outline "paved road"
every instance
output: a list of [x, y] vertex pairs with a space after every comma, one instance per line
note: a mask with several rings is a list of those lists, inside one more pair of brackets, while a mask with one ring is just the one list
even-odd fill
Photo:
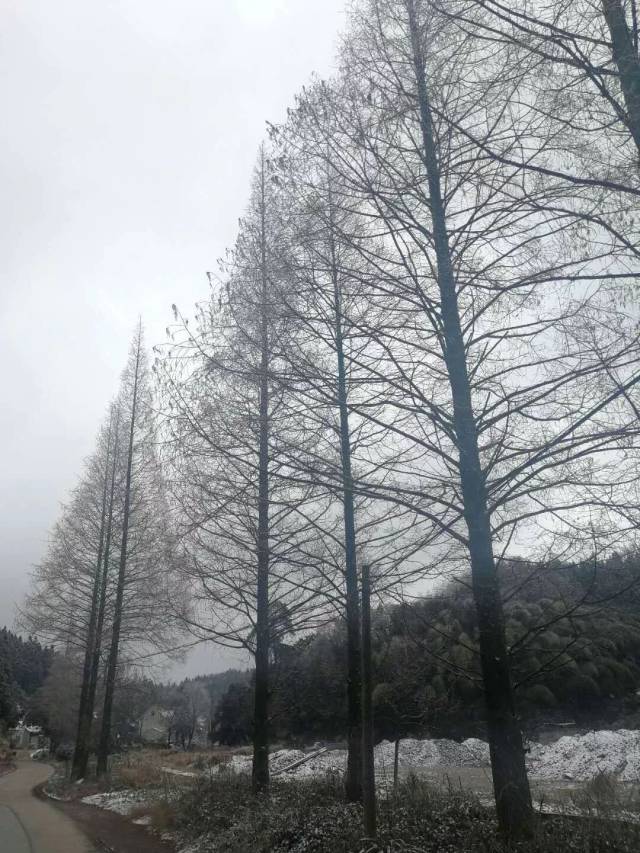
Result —
[[16, 771], [0, 777], [0, 853], [95, 853], [95, 849], [86, 837], [71, 820], [49, 803], [36, 798], [32, 793], [32, 789], [46, 780], [53, 771], [50, 766], [28, 760], [19, 760]]

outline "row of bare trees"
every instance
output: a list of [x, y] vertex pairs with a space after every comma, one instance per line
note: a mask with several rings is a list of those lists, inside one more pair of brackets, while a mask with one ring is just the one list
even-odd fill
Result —
[[95, 451], [87, 461], [80, 480], [52, 532], [46, 557], [34, 570], [31, 589], [20, 614], [20, 621], [28, 630], [48, 639], [73, 665], [78, 693], [68, 696], [69, 709], [77, 709], [77, 730], [71, 776], [76, 779], [86, 776], [92, 744], [92, 726], [100, 698], [100, 726], [96, 746], [98, 775], [107, 772], [111, 743], [113, 709], [117, 678], [126, 672], [126, 662], [149, 648], [170, 648], [174, 631], [166, 617], [169, 594], [175, 603], [180, 588], [173, 584], [173, 545], [169, 531], [168, 507], [159, 462], [151, 383], [140, 323], [132, 343], [118, 396], [109, 408], [106, 420], [99, 434]]
[[191, 329], [179, 314], [157, 368], [166, 405], [171, 487], [179, 513], [187, 566], [199, 604], [196, 629], [248, 648], [256, 655], [254, 786], [263, 791], [269, 781], [266, 759], [269, 650], [278, 635], [318, 623], [330, 608], [344, 616], [348, 638], [349, 758], [346, 786], [349, 799], [361, 798], [361, 657], [359, 564], [368, 563], [378, 596], [426, 578], [433, 567], [469, 569], [476, 609], [495, 795], [500, 824], [508, 835], [528, 832], [533, 816], [502, 611], [500, 564], [505, 556], [557, 553], [572, 558], [586, 551], [596, 530], [600, 549], [632, 534], [637, 524], [638, 336], [632, 289], [638, 266], [637, 33], [632, 3], [527, 2], [514, 11], [502, 3], [477, 0], [362, 0], [353, 4], [335, 79], [310, 84], [262, 150], [237, 244], [212, 280], [212, 296]]
[[[155, 367], [162, 419], [154, 424], [139, 333], [120, 394], [78, 491], [57, 529], [26, 610], [38, 634], [55, 609], [57, 640], [65, 636], [84, 661], [75, 773], [84, 774], [97, 680], [105, 679], [100, 768], [109, 749], [109, 712], [122, 647], [167, 640], [151, 615], [178, 573], [190, 606], [177, 602], [174, 612], [196, 636], [247, 649], [255, 658], [253, 789], [268, 790], [270, 669], [283, 637], [342, 617], [347, 637], [348, 758], [346, 798], [367, 804], [367, 830], [375, 829], [367, 645], [369, 582], [378, 598], [405, 594], [450, 571], [473, 589], [497, 813], [502, 830], [511, 837], [529, 833], [533, 817], [503, 613], [500, 567], [513, 556], [583, 558], [597, 538], [599, 552], [633, 537], [638, 524], [638, 332], [633, 288], [638, 270], [638, 234], [640, 91], [635, 4], [527, 0], [516, 9], [492, 0], [354, 0], [335, 78], [311, 83], [261, 149], [236, 244], [210, 277], [211, 296], [191, 322], [175, 308], [169, 343], [158, 349]], [[158, 472], [156, 427], [160, 430], [164, 465]], [[365, 585], [364, 656], [361, 611], [363, 565]]]

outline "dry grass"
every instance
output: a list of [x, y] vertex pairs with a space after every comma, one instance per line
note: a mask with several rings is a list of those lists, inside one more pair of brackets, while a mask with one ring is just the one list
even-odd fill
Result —
[[14, 759], [16, 754], [16, 751], [10, 747], [8, 742], [4, 739], [0, 739], [0, 767], [12, 768]]
[[114, 771], [112, 775], [117, 776], [118, 780], [128, 787], [136, 789], [141, 789], [151, 787], [157, 785], [161, 780], [161, 772], [158, 767], [148, 763], [135, 766], [121, 767]]
[[618, 815], [638, 815], [640, 811], [640, 790], [636, 784], [630, 783], [620, 783], [614, 775], [604, 772], [600, 772], [591, 780], [574, 792], [571, 798], [573, 805], [586, 815], [593, 815], [608, 818], [614, 818]]
[[[145, 788], [158, 786], [163, 783], [165, 775], [163, 768], [189, 773], [197, 773], [205, 771], [209, 768], [228, 761], [240, 751], [221, 748], [187, 752], [182, 752], [169, 749], [145, 749], [132, 751], [115, 758], [112, 770], [112, 779], [132, 788]], [[173, 783], [180, 783], [180, 775], [170, 777]], [[184, 777], [184, 781], [188, 781], [188, 777]]]

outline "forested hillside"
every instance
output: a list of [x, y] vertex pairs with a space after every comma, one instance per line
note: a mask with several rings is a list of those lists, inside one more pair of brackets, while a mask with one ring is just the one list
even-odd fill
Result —
[[[621, 717], [639, 712], [640, 668], [640, 560], [637, 555], [616, 556], [596, 568], [592, 564], [537, 566], [513, 563], [503, 568], [506, 626], [519, 711], [526, 730], [533, 731], [540, 723], [574, 721], [579, 724], [602, 727]], [[486, 736], [475, 613], [470, 591], [454, 580], [432, 596], [377, 609], [373, 621], [374, 708], [377, 737], [390, 739], [412, 735], [451, 737]], [[278, 737], [304, 743], [319, 739], [343, 739], [346, 726], [346, 701], [341, 686], [346, 672], [345, 632], [341, 622], [292, 644], [278, 646], [273, 724]], [[250, 738], [251, 690], [247, 684], [232, 684], [218, 708], [215, 734], [222, 742], [237, 743]]]
[[20, 713], [24, 711], [28, 701], [44, 683], [53, 659], [53, 650], [49, 647], [44, 647], [32, 637], [25, 640], [4, 627], [0, 632], [0, 726], [15, 723]]

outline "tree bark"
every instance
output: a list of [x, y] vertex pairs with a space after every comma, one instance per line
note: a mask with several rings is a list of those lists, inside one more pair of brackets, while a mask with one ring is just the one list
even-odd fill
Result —
[[100, 594], [107, 511], [107, 498], [108, 494], [111, 446], [111, 435], [113, 424], [113, 414], [112, 412], [107, 437], [107, 449], [103, 482], [101, 513], [98, 548], [85, 650], [77, 732], [71, 770], [71, 781], [85, 777], [89, 753], [89, 742], [93, 710], [93, 703], [89, 699], [93, 655], [97, 639], [96, 632]]
[[[101, 585], [97, 615], [96, 636], [92, 657], [89, 687], [87, 699], [87, 712], [91, 725], [93, 720], [102, 646], [102, 638], [107, 595], [107, 591], [112, 534], [116, 472], [118, 459], [119, 439], [119, 411], [117, 411], [109, 495], [109, 505], [101, 579]], [[83, 758], [83, 767], [79, 768], [79, 776], [86, 776], [90, 749]]]
[[362, 755], [363, 777], [363, 800], [364, 834], [369, 839], [375, 839], [377, 834], [375, 777], [374, 756], [374, 740], [372, 694], [372, 653], [371, 648], [370, 573], [368, 565], [362, 564], [362, 732], [363, 750]]
[[260, 328], [261, 342], [259, 421], [258, 540], [257, 545], [257, 599], [253, 744], [252, 786], [254, 793], [267, 793], [269, 786], [269, 656], [270, 634], [269, 597], [269, 397], [268, 283], [266, 249], [265, 170], [264, 149], [262, 155], [260, 179], [261, 205], [261, 307]]
[[400, 737], [395, 739], [394, 748], [394, 754], [393, 777], [393, 790], [394, 796], [397, 796], [398, 790], [399, 761]]
[[441, 181], [418, 25], [416, 18], [414, 0], [406, 0], [419, 106], [424, 159], [427, 174], [444, 337], [444, 355], [452, 396], [465, 520], [468, 530], [473, 592], [478, 622], [481, 665], [484, 687], [494, 791], [499, 827], [509, 839], [528, 836], [532, 830], [533, 814], [521, 729], [516, 715], [505, 634], [502, 602], [493, 550], [484, 474], [480, 460], [476, 425], [471, 399], [471, 393], [444, 207], [441, 191]]
[[111, 745], [111, 721], [117, 668], [127, 561], [127, 550], [130, 514], [132, 471], [134, 448], [134, 440], [137, 411], [139, 374], [141, 350], [141, 327], [139, 327], [134, 377], [125, 487], [121, 546], [113, 625], [105, 683], [105, 695], [101, 730], [98, 749], [97, 772], [99, 776], [107, 773], [109, 756]]
[[626, 110], [628, 127], [640, 155], [640, 62], [632, 33], [629, 29], [622, 4], [619, 0], [602, 0], [602, 9], [611, 37], [611, 43], [612, 55], [617, 67]]
[[360, 619], [355, 522], [354, 494], [351, 464], [351, 449], [346, 371], [344, 349], [341, 295], [333, 225], [333, 202], [329, 178], [328, 187], [329, 192], [330, 242], [331, 270], [334, 300], [334, 326], [337, 366], [337, 396], [339, 412], [343, 515], [344, 519], [347, 650], [347, 740], [348, 746], [347, 769], [345, 780], [345, 794], [348, 802], [362, 801], [362, 704]]

